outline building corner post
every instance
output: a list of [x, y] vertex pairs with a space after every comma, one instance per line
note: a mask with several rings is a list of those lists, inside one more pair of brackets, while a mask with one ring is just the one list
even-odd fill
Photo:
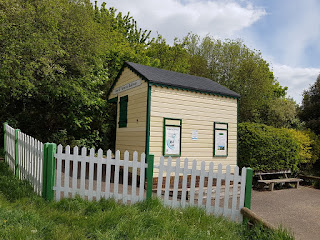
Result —
[[251, 168], [247, 168], [246, 171], [246, 179], [245, 196], [245, 200], [244, 207], [249, 208], [247, 209], [251, 209], [251, 198], [252, 186], [253, 170]]
[[54, 143], [45, 143], [44, 146], [44, 150], [43, 171], [43, 180], [42, 197], [47, 200], [53, 200], [54, 198], [54, 192], [53, 188], [55, 183], [55, 166], [56, 164], [54, 154], [55, 156], [56, 150], [56, 144]]
[[146, 200], [151, 199], [152, 195], [153, 181], [153, 176], [154, 160], [154, 155], [147, 155], [147, 162], [148, 166], [147, 171], [147, 185]]

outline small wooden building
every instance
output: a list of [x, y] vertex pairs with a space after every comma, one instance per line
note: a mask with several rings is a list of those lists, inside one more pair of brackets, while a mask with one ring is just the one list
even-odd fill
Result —
[[237, 164], [237, 146], [238, 102], [240, 95], [207, 78], [199, 77], [142, 65], [126, 61], [107, 95], [110, 102], [117, 102], [116, 150], [123, 152], [127, 149], [131, 155], [133, 151], [144, 152], [148, 154], [154, 154], [156, 163], [160, 160], [160, 156], [170, 156], [193, 159], [210, 162], [219, 163], [232, 166]]

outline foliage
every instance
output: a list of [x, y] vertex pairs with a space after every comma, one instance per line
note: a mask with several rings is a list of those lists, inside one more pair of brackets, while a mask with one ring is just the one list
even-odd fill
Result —
[[300, 111], [299, 116], [305, 123], [307, 128], [309, 128], [313, 131], [318, 135], [320, 134], [320, 110], [319, 112], [320, 106], [320, 74], [319, 74], [316, 81], [309, 89], [304, 91], [302, 103]]
[[253, 168], [255, 171], [259, 171], [282, 170], [289, 169], [293, 171], [297, 171], [300, 160], [303, 153], [299, 154], [300, 147], [298, 142], [293, 139], [292, 134], [286, 130], [274, 128], [263, 124], [251, 123], [239, 123], [239, 139], [238, 156], [239, 166], [243, 167], [244, 166]]
[[[0, 191], [0, 236], [4, 239], [111, 239], [231, 239], [294, 239], [289, 234], [282, 230], [271, 231], [262, 228], [261, 226], [249, 229], [244, 225], [229, 221], [225, 218], [207, 215], [204, 210], [196, 208], [177, 209], [167, 208], [162, 205], [159, 200], [146, 201], [130, 206], [121, 205], [112, 200], [105, 200], [103, 199], [98, 202], [89, 202], [79, 198], [71, 199], [64, 199], [58, 202], [51, 202], [45, 201], [39, 197], [20, 196], [15, 202], [10, 201], [8, 197], [8, 191], [4, 192]], [[6, 186], [5, 179], [0, 178], [0, 189]], [[17, 194], [20, 190], [12, 189], [12, 194]], [[25, 186], [25, 191], [32, 191], [30, 187]], [[12, 176], [12, 180], [16, 182], [20, 181]], [[3, 162], [0, 169], [3, 169]]]
[[[196, 75], [209, 78], [223, 85], [240, 94], [241, 98], [239, 104], [239, 121], [242, 122], [248, 121], [253, 122], [257, 122], [274, 125], [274, 126], [282, 124], [281, 127], [285, 127], [295, 119], [296, 115], [294, 103], [292, 100], [284, 98], [286, 94], [287, 87], [282, 87], [275, 79], [269, 67], [269, 65], [262, 57], [259, 51], [250, 49], [240, 40], [229, 40], [223, 41], [207, 36], [201, 40], [199, 36], [190, 33], [186, 38], [187, 43], [186, 47], [190, 56], [190, 73]], [[281, 122], [276, 118], [282, 117]], [[268, 114], [272, 115], [268, 118]], [[286, 114], [282, 111], [285, 110]]]
[[79, 144], [89, 147], [100, 147], [109, 148], [113, 138], [109, 133], [114, 125], [110, 107], [106, 101], [107, 88], [111, 84], [109, 80], [114, 78], [125, 60], [130, 60], [143, 63], [148, 63], [149, 59], [144, 52], [152, 40], [149, 39], [150, 32], [139, 29], [133, 18], [128, 14], [124, 16], [113, 8], [107, 9], [104, 3], [100, 9], [91, 5], [90, 0], [55, 0], [51, 1], [31, 0], [5, 0], [0, 2], [0, 49], [1, 53], [0, 66], [0, 116], [1, 122], [8, 121], [12, 126], [20, 128], [25, 132], [43, 141], [57, 141], [63, 135], [65, 144]]
[[297, 142], [299, 146], [299, 163], [304, 165], [308, 165], [310, 166], [316, 162], [316, 161], [319, 157], [319, 148], [318, 143], [319, 145], [319, 139], [317, 142], [317, 137], [310, 131], [301, 131], [293, 129], [282, 129], [287, 132], [291, 135], [295, 142]]

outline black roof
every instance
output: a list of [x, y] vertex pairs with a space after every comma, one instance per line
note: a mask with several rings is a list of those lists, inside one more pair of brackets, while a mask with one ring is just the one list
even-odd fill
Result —
[[148, 66], [130, 62], [125, 62], [123, 68], [127, 66], [134, 72], [142, 78], [147, 81], [153, 84], [158, 85], [189, 90], [204, 93], [206, 93], [227, 96], [238, 98], [241, 96], [239, 94], [221, 85], [210, 79], [181, 73]]

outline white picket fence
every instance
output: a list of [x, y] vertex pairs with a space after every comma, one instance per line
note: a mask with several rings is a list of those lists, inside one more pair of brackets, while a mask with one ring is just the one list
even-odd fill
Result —
[[[124, 160], [120, 160], [120, 152], [117, 151], [113, 159], [111, 150], [107, 150], [107, 156], [103, 157], [103, 152], [100, 148], [96, 154], [94, 149], [90, 149], [89, 157], [87, 154], [87, 149], [82, 147], [80, 155], [78, 147], [73, 147], [73, 153], [70, 153], [70, 147], [66, 146], [63, 152], [63, 146], [59, 145], [55, 157], [57, 162], [56, 177], [56, 184], [53, 188], [55, 192], [55, 199], [60, 200], [61, 198], [74, 197], [77, 195], [84, 199], [93, 200], [100, 200], [100, 198], [113, 198], [116, 200], [120, 200], [124, 203], [134, 203], [145, 199], [144, 193], [145, 171], [147, 165], [145, 162], [145, 153], [141, 154], [140, 161], [139, 161], [137, 152], [133, 152], [133, 159], [129, 160], [129, 154], [126, 150], [124, 154]], [[128, 179], [129, 167], [132, 174], [132, 184], [128, 186]], [[123, 183], [119, 185], [120, 169], [123, 170]], [[137, 183], [137, 178], [139, 172], [140, 180], [139, 186]]]
[[[218, 170], [214, 172], [214, 165], [211, 161], [208, 172], [205, 170], [205, 162], [201, 162], [201, 169], [197, 169], [197, 162], [195, 159], [192, 163], [192, 168], [189, 168], [189, 160], [185, 158], [183, 166], [180, 166], [180, 158], [176, 159], [175, 165], [171, 163], [173, 158], [169, 157], [165, 164], [164, 157], [160, 157], [160, 165], [156, 165], [153, 167], [159, 169], [158, 183], [157, 188], [157, 196], [160, 198], [164, 197], [164, 204], [173, 207], [197, 206], [205, 209], [208, 214], [221, 215], [230, 218], [239, 222], [242, 222], [243, 218], [240, 211], [244, 206], [246, 178], [246, 168], [242, 168], [241, 177], [239, 174], [239, 167], [235, 167], [233, 173], [231, 173], [231, 167], [227, 165], [225, 173], [223, 173], [221, 164], [218, 165]], [[182, 188], [179, 189], [179, 176], [182, 177]], [[174, 179], [173, 189], [170, 185], [170, 177]], [[187, 184], [188, 175], [191, 176], [191, 183]], [[165, 187], [163, 190], [163, 179], [165, 176]], [[199, 182], [197, 188], [196, 185], [197, 176]], [[207, 183], [205, 187], [205, 180], [207, 180]], [[224, 181], [224, 185], [222, 185], [222, 180]]]
[[28, 135], [18, 131], [18, 159], [19, 179], [27, 180], [31, 183], [34, 188], [34, 190], [38, 195], [42, 195], [43, 173], [44, 147], [44, 144], [38, 140]]
[[[43, 160], [44, 156], [43, 151], [44, 148], [42, 143], [36, 139], [19, 131], [17, 131], [18, 154], [15, 156], [16, 153], [15, 148], [15, 129], [5, 123], [6, 158], [9, 166], [12, 171], [18, 172], [18, 176], [20, 180], [28, 180], [34, 188], [35, 192], [40, 195], [42, 194], [42, 174], [43, 170], [42, 168]], [[17, 156], [18, 161], [16, 166], [16, 158]]]
[[8, 164], [11, 170], [14, 171], [15, 169], [15, 129], [10, 126], [7, 123], [5, 126], [6, 136], [5, 134], [6, 147], [5, 152], [6, 150], [6, 156]]

